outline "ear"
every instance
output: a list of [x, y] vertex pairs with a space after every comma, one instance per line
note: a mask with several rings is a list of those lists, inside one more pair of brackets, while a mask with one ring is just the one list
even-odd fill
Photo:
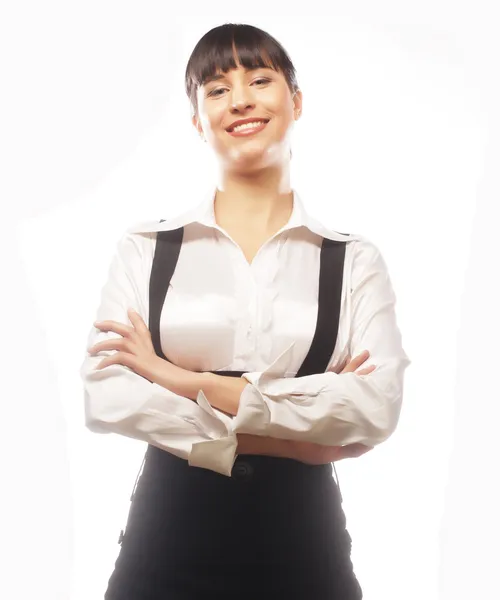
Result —
[[302, 113], [302, 106], [303, 98], [302, 91], [298, 90], [294, 93], [293, 97], [294, 111], [295, 121], [299, 119]]
[[192, 116], [192, 123], [199, 135], [202, 135], [203, 134], [203, 130], [200, 123], [198, 118], [196, 114]]

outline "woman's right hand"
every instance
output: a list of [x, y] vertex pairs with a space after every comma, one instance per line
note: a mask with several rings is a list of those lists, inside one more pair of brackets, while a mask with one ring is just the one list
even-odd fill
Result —
[[371, 373], [375, 368], [374, 364], [367, 367], [358, 371], [356, 370], [369, 358], [370, 354], [368, 350], [365, 350], [352, 360], [348, 357], [346, 366], [341, 370], [340, 374], [351, 372], [355, 372], [359, 375], [365, 375]]
[[[326, 464], [348, 458], [353, 458], [358, 457], [370, 451], [373, 447], [357, 443], [351, 444], [344, 446], [327, 446], [309, 442], [290, 440], [286, 440], [288, 446], [287, 451], [287, 456], [294, 459], [307, 464], [316, 465]], [[348, 362], [340, 374], [355, 372], [360, 375], [365, 375], [371, 373], [375, 368], [374, 364], [358, 371], [357, 369], [370, 357], [369, 351], [365, 350], [353, 359], [348, 358]]]
[[364, 445], [359, 443], [355, 443], [344, 446], [327, 446], [309, 442], [290, 440], [286, 440], [288, 447], [286, 451], [285, 456], [306, 464], [313, 465], [318, 465], [327, 464], [348, 458], [355, 458], [363, 455], [373, 449], [373, 447]]

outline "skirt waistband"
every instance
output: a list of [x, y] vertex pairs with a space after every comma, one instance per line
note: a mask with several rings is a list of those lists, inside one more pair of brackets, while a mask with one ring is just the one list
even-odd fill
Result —
[[149, 446], [146, 453], [144, 471], [152, 469], [158, 474], [164, 473], [171, 475], [184, 473], [194, 475], [202, 472], [205, 477], [242, 480], [250, 480], [255, 476], [264, 477], [269, 476], [273, 477], [288, 478], [332, 477], [333, 471], [331, 463], [319, 465], [310, 465], [293, 459], [263, 455], [241, 454], [237, 456], [233, 466], [230, 478], [214, 471], [189, 465], [188, 461], [154, 446]]

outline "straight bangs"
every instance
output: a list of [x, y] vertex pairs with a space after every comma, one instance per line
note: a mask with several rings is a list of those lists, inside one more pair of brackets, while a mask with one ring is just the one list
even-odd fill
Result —
[[186, 69], [185, 80], [186, 92], [195, 110], [197, 106], [196, 95], [198, 87], [204, 84], [208, 78], [220, 73], [226, 73], [230, 70], [237, 68], [236, 58], [243, 67], [248, 69], [269, 68], [282, 73], [287, 80], [290, 90], [294, 93], [298, 88], [294, 67], [287, 53], [278, 41], [264, 31], [250, 25], [226, 24], [213, 29], [203, 36], [195, 47], [189, 60]]

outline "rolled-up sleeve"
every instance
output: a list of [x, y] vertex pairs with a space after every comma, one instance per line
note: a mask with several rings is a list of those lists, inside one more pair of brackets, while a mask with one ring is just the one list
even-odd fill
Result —
[[[197, 402], [178, 395], [144, 378], [125, 366], [117, 364], [96, 371], [97, 365], [107, 356], [117, 351], [102, 351], [93, 357], [87, 354], [80, 369], [84, 392], [85, 425], [89, 430], [98, 433], [115, 433], [143, 441], [160, 448], [188, 461], [192, 466], [200, 466], [230, 476], [237, 445], [230, 417], [211, 407], [201, 391]], [[153, 251], [153, 234], [138, 234], [126, 233], [120, 240], [109, 269], [107, 281], [102, 289], [100, 303], [96, 316], [97, 321], [111, 320], [130, 325], [127, 312], [131, 308], [136, 310], [147, 324], [149, 317], [149, 281]], [[87, 349], [104, 340], [121, 337], [113, 332], [104, 332], [92, 326], [87, 341]]]
[[266, 371], [247, 373], [243, 375], [251, 385], [246, 386], [241, 395], [238, 412], [233, 421], [233, 432], [270, 436], [275, 438], [299, 440], [334, 446], [358, 443], [373, 446], [384, 442], [396, 429], [402, 405], [404, 374], [410, 361], [402, 346], [402, 337], [397, 324], [395, 308], [396, 298], [386, 264], [378, 248], [369, 240], [360, 237], [353, 242], [351, 259], [346, 266], [351, 275], [344, 280], [351, 284], [345, 310], [349, 323], [348, 353], [352, 359], [364, 350], [370, 350], [370, 358], [361, 368], [373, 364], [377, 368], [368, 375], [329, 372], [296, 378], [276, 377], [276, 364]]

